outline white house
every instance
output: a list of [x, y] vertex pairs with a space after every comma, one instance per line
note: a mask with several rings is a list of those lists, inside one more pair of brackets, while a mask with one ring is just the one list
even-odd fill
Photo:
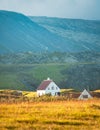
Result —
[[87, 99], [92, 98], [92, 97], [89, 92], [85, 89], [84, 90], [81, 94], [78, 99], [83, 100]]
[[54, 81], [49, 78], [48, 79], [43, 81], [37, 89], [37, 96], [41, 96], [47, 94], [51, 94], [52, 96], [59, 95], [60, 95], [60, 89], [54, 82]]

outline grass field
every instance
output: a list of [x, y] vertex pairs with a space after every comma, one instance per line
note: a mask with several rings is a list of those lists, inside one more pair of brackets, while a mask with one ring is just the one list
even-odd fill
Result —
[[94, 99], [90, 100], [83, 101], [75, 100], [58, 101], [46, 102], [34, 102], [8, 103], [1, 103], [0, 106], [0, 130], [100, 130], [100, 99]]
[[95, 90], [100, 88], [100, 73], [99, 64], [95, 63], [94, 64], [90, 63], [75, 63], [77, 64], [71, 63], [51, 63], [49, 64], [7, 64], [9, 65], [4, 64], [0, 64], [0, 89], [8, 89], [21, 90], [35, 91], [41, 82], [42, 81], [48, 77], [49, 77], [54, 80], [57, 85], [61, 88], [73, 88], [77, 90], [81, 90], [81, 91], [88, 86], [92, 89], [90, 90]]
[[51, 77], [54, 81], [58, 83], [59, 82], [63, 79], [65, 78], [61, 73], [62, 70], [69, 67], [71, 65], [67, 64], [35, 64], [31, 65], [23, 64], [15, 65], [16, 64], [12, 65], [0, 65], [0, 89], [9, 89], [26, 90], [35, 90], [39, 84], [40, 84], [42, 80], [47, 79], [47, 77]]

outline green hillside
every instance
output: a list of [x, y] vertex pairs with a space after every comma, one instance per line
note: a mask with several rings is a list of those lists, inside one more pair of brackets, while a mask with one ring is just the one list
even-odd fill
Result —
[[36, 90], [36, 89], [41, 82], [43, 80], [49, 77], [55, 81], [57, 85], [59, 85], [60, 88], [73, 88], [77, 90], [82, 90], [85, 88], [90, 87], [91, 90], [99, 89], [100, 88], [99, 83], [100, 85], [100, 74], [99, 69], [100, 71], [100, 65], [96, 63], [91, 64], [89, 63], [68, 63], [62, 63], [64, 64], [58, 63], [54, 63], [52, 64], [31, 64], [33, 65], [25, 64], [21, 64], [3, 65], [5, 64], [0, 65], [0, 89], [9, 89], [28, 90]]
[[29, 90], [35, 90], [42, 80], [46, 79], [47, 77], [51, 77], [53, 79], [58, 83], [64, 78], [62, 74], [61, 76], [61, 72], [63, 69], [67, 69], [69, 65], [65, 64], [44, 64], [36, 65], [38, 64], [30, 65], [23, 64], [19, 65], [0, 65], [0, 89], [12, 89]]

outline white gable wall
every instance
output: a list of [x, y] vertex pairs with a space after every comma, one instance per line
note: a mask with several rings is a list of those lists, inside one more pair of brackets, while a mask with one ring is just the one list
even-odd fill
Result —
[[85, 89], [81, 94], [78, 99], [85, 99], [92, 98], [92, 96], [88, 93], [86, 89]]
[[46, 94], [50, 93], [52, 96], [57, 95], [58, 92], [60, 92], [60, 88], [53, 82], [51, 82], [47, 87], [45, 91]]

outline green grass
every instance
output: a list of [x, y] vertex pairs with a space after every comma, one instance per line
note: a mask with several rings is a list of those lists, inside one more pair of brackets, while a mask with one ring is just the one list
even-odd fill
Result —
[[66, 64], [61, 65], [63, 64], [41, 64], [43, 65], [38, 65], [34, 70], [34, 74], [33, 75], [41, 81], [44, 79], [48, 78], [46, 77], [51, 77], [53, 79], [58, 82], [59, 80], [60, 82], [62, 78], [65, 78], [63, 77], [65, 76], [61, 75], [61, 70], [62, 70], [68, 67], [70, 65]]
[[2, 88], [3, 86], [3, 89], [7, 89], [5, 88], [10, 89], [12, 88], [13, 89], [15, 89], [15, 88], [20, 90], [20, 87], [24, 87], [24, 85], [20, 82], [17, 80], [17, 75], [13, 74], [8, 74], [10, 73], [6, 74], [0, 75], [0, 87]]
[[[30, 90], [30, 86], [29, 88], [26, 82], [24, 84], [23, 80], [25, 79], [27, 82], [32, 84], [35, 80], [35, 84], [39, 85], [42, 80], [47, 79], [47, 77], [53, 78], [52, 79], [56, 82], [60, 82], [62, 79], [66, 78], [61, 74], [61, 71], [69, 66], [69, 64], [38, 64], [40, 65], [36, 64], [32, 65], [20, 64], [22, 65], [0, 65], [0, 89], [15, 89], [26, 90]], [[31, 90], [34, 89], [34, 85], [33, 87], [32, 85]]]
[[[1, 65], [0, 63], [0, 89], [8, 89], [27, 90], [31, 91], [32, 90], [36, 90], [38, 86], [43, 80], [48, 78], [49, 77], [54, 80], [57, 85], [61, 88], [74, 88], [77, 90], [79, 90], [81, 86], [85, 88], [86, 86], [87, 88], [87, 78], [89, 78], [92, 83], [92, 81], [91, 80], [94, 75], [95, 79], [92, 84], [95, 84], [93, 85], [92, 86], [92, 90], [95, 86], [96, 89], [98, 89], [98, 84], [97, 84], [99, 81], [99, 73], [93, 68], [96, 68], [96, 66], [98, 70], [98, 68], [99, 67], [95, 65], [97, 64], [87, 63], [77, 63], [73, 64], [69, 63], [52, 63], [50, 64], [17, 64]], [[81, 66], [84, 66], [82, 75], [80, 75], [81, 73], [81, 68], [80, 70], [77, 68]], [[98, 74], [96, 78], [95, 72], [97, 72]], [[68, 81], [70, 85], [71, 84], [73, 84], [68, 86], [67, 83]], [[88, 86], [91, 86], [91, 83], [88, 83], [89, 84]], [[83, 86], [81, 83], [84, 81], [84, 82]], [[91, 67], [93, 70], [93, 73], [91, 69]], [[86, 73], [89, 71], [91, 73]], [[74, 73], [75, 75], [76, 77], [74, 77]], [[76, 80], [74, 79], [76, 78]], [[88, 69], [85, 69], [86, 68]]]

